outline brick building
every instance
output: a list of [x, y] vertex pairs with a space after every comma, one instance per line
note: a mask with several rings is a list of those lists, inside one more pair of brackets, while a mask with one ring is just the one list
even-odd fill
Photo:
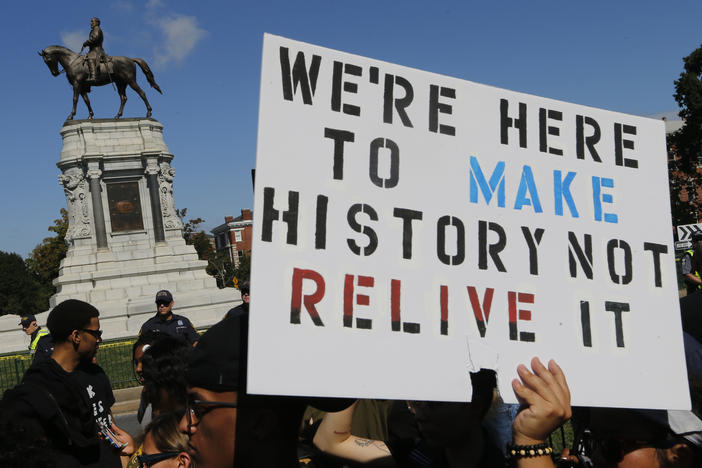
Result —
[[217, 252], [226, 251], [236, 268], [239, 264], [239, 259], [245, 255], [249, 255], [251, 251], [251, 247], [253, 231], [252, 213], [250, 209], [241, 209], [241, 215], [235, 218], [231, 216], [226, 216], [224, 224], [215, 227], [211, 231], [215, 239], [215, 247]]

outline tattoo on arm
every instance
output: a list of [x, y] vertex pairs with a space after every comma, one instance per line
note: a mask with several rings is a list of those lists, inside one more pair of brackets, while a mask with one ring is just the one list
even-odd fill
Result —
[[354, 441], [356, 445], [362, 448], [371, 447], [371, 446], [380, 451], [386, 454], [390, 455], [390, 451], [384, 442], [380, 441], [367, 439], [363, 438], [355, 438]]
[[376, 441], [374, 444], [375, 447], [382, 452], [383, 452], [389, 455], [391, 454], [387, 446], [384, 442], [380, 442]]
[[361, 447], [366, 447], [371, 445], [375, 442], [372, 440], [362, 438], [358, 438], [354, 440], [356, 444]]

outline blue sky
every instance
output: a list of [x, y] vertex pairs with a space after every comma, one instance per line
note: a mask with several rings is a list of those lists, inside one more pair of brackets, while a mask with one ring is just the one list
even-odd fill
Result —
[[[157, 119], [164, 124], [165, 140], [174, 156], [176, 207], [187, 207], [189, 215], [204, 217], [206, 229], [222, 223], [225, 215], [236, 215], [253, 205], [250, 172], [255, 163], [262, 34], [267, 32], [339, 50], [490, 85], [591, 106], [640, 115], [650, 115], [677, 110], [672, 87], [682, 68], [682, 59], [702, 43], [699, 19], [702, 15], [702, 1], [667, 2], [639, 0], [573, 2], [561, 1], [430, 2], [426, 1], [264, 1], [252, 2], [137, 0], [50, 2], [27, 1], [3, 4], [0, 20], [0, 39], [4, 45], [0, 78], [3, 110], [0, 114], [0, 160], [2, 164], [0, 250], [16, 252], [24, 256], [49, 233], [46, 229], [66, 202], [57, 180], [61, 125], [70, 111], [72, 93], [64, 76], [53, 78], [36, 52], [51, 44], [78, 48], [88, 35], [90, 17], [100, 17], [105, 35], [104, 48], [108, 54], [143, 58], [151, 65], [163, 96], [150, 89], [140, 71], [137, 80], [146, 91]], [[91, 99], [97, 118], [114, 117], [120, 101], [111, 87], [93, 88]], [[124, 117], [144, 116], [143, 102], [130, 90]], [[87, 118], [87, 111], [81, 101], [76, 118]]]

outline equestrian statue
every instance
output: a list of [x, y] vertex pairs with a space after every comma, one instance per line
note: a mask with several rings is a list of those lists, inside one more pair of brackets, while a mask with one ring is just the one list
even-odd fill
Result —
[[[89, 51], [86, 56], [61, 46], [50, 46], [39, 52], [53, 76], [57, 76], [64, 72], [73, 90], [73, 104], [72, 111], [66, 120], [72, 120], [76, 113], [77, 100], [80, 94], [88, 109], [90, 120], [94, 115], [88, 96], [92, 86], [102, 86], [112, 83], [116, 86], [120, 99], [121, 104], [115, 119], [121, 118], [127, 98], [126, 91], [127, 84], [141, 97], [147, 108], [146, 118], [152, 117], [152, 109], [143, 90], [137, 84], [135, 63], [138, 64], [151, 86], [162, 94], [147, 63], [143, 59], [118, 56], [107, 56], [102, 47], [103, 36], [99, 18], [92, 18], [90, 37], [83, 43], [83, 48], [88, 47]], [[63, 69], [59, 71], [59, 63]]]

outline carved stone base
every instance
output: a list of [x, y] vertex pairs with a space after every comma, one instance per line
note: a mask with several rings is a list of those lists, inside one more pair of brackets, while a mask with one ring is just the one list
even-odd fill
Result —
[[58, 180], [64, 186], [69, 214], [68, 251], [56, 280], [57, 292], [51, 299], [51, 307], [68, 298], [84, 300], [96, 306], [101, 312], [101, 325], [107, 338], [135, 335], [143, 322], [155, 313], [154, 297], [159, 289], [168, 289], [173, 293], [176, 313], [187, 316], [197, 326], [209, 325], [221, 319], [226, 311], [240, 302], [239, 292], [230, 288], [219, 290], [214, 279], [205, 273], [206, 262], [199, 260], [193, 247], [185, 244], [182, 234], [182, 224], [176, 214], [173, 196], [173, 179], [176, 173], [170, 165], [173, 157], [163, 139], [163, 125], [152, 119], [125, 119], [121, 120], [87, 120], [67, 122], [62, 129], [63, 147], [58, 165], [62, 172]]

